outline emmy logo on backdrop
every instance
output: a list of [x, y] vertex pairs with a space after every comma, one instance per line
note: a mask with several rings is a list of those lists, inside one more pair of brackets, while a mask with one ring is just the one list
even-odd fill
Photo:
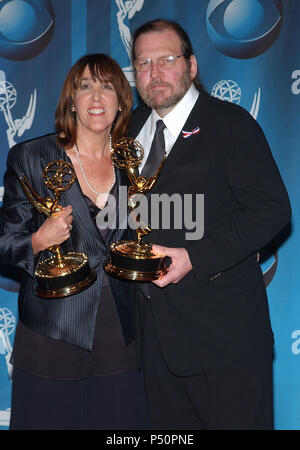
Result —
[[12, 351], [12, 343], [9, 336], [12, 336], [15, 330], [16, 324], [16, 319], [14, 315], [11, 310], [5, 307], [0, 307], [0, 354], [5, 355], [7, 370], [10, 379], [12, 375], [12, 366], [10, 362], [10, 359]]
[[[129, 22], [136, 12], [141, 10], [143, 6], [144, 0], [133, 0], [131, 1], [115, 0], [117, 5], [119, 9], [116, 15], [121, 39], [125, 47], [129, 60], [131, 62], [131, 54], [132, 38], [129, 26], [126, 25], [125, 21], [127, 18]], [[130, 64], [128, 67], [123, 67], [122, 69], [131, 86], [135, 87], [135, 83], [134, 72], [133, 68]]]
[[152, 177], [148, 178], [138, 175], [137, 168], [142, 161], [144, 152], [142, 146], [136, 141], [130, 138], [122, 138], [118, 143], [114, 145], [112, 152], [112, 158], [115, 165], [121, 169], [126, 169], [129, 180], [131, 184], [128, 190], [128, 205], [132, 220], [135, 224], [137, 239], [136, 241], [121, 241], [115, 242], [110, 245], [110, 253], [104, 267], [107, 272], [116, 277], [130, 280], [147, 281], [154, 280], [159, 278], [166, 273], [165, 255], [155, 253], [152, 249], [152, 244], [141, 241], [143, 236], [151, 232], [151, 228], [140, 220], [140, 215], [134, 214], [137, 207], [138, 200], [138, 196], [148, 194], [156, 182], [162, 169], [166, 156], [164, 156], [157, 171]]
[[[6, 132], [9, 148], [16, 144], [15, 140], [15, 136], [21, 137], [25, 131], [30, 129], [35, 115], [36, 107], [36, 103], [37, 93], [35, 88], [33, 92], [30, 96], [29, 104], [26, 112], [24, 116], [20, 119], [13, 119], [11, 112], [11, 109], [15, 106], [17, 99], [17, 92], [13, 84], [6, 80], [6, 75], [4, 71], [0, 70], [0, 110], [3, 114], [7, 125], [7, 129]], [[4, 187], [0, 185], [0, 203], [3, 197], [4, 191]]]
[[21, 137], [25, 131], [30, 129], [35, 115], [36, 107], [36, 101], [37, 95], [36, 88], [30, 96], [29, 104], [26, 112], [24, 116], [20, 119], [13, 119], [11, 112], [11, 110], [16, 103], [17, 99], [17, 92], [13, 84], [7, 81], [6, 80], [5, 72], [0, 69], [0, 110], [3, 114], [8, 127], [6, 131], [7, 135], [8, 144], [10, 148], [17, 143], [14, 141], [15, 136]]
[[[225, 101], [230, 101], [228, 102], [239, 104], [241, 99], [242, 92], [240, 87], [235, 81], [231, 80], [221, 80], [214, 85], [212, 89], [211, 94], [215, 97]], [[257, 88], [259, 89], [255, 93], [251, 108], [249, 112], [256, 121], [258, 116], [260, 106], [261, 88]]]
[[[74, 251], [62, 254], [59, 244], [48, 249], [55, 254], [51, 257], [46, 259], [38, 263], [35, 271], [35, 275], [37, 283], [36, 290], [36, 294], [41, 297], [48, 298], [58, 298], [76, 294], [90, 286], [96, 280], [96, 273], [89, 267], [88, 258], [84, 253]], [[33, 206], [40, 212], [49, 217], [55, 216], [61, 212], [63, 207], [58, 204], [60, 193], [70, 188], [76, 178], [75, 172], [71, 163], [61, 160], [49, 162], [43, 171], [43, 180], [46, 186], [54, 191], [54, 199], [49, 197], [45, 198], [40, 197], [32, 188], [24, 174], [20, 177], [20, 181], [25, 193]]]
[[[12, 350], [13, 333], [14, 333], [16, 325], [16, 318], [10, 309], [4, 307], [0, 307], [0, 356], [3, 355], [6, 364], [7, 374], [6, 369], [2, 370], [2, 362], [0, 357], [0, 373], [2, 374], [2, 378], [0, 377], [1, 386], [5, 389], [3, 381], [6, 382], [7, 378], [10, 381], [12, 377], [13, 367], [10, 361]], [[5, 409], [0, 409], [0, 426], [9, 426], [10, 420], [10, 408]], [[3, 395], [3, 400], [5, 397]]]

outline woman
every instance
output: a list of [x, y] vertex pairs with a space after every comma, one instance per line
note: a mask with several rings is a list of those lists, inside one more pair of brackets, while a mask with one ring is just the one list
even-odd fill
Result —
[[[111, 146], [127, 132], [132, 104], [131, 89], [122, 71], [114, 60], [102, 53], [82, 57], [70, 70], [63, 85], [56, 112], [56, 133], [14, 146], [9, 153], [5, 178], [5, 192], [0, 218], [0, 255], [7, 263], [24, 269], [19, 296], [19, 320], [16, 332], [12, 360], [14, 368], [12, 394], [11, 429], [141, 429], [149, 427], [141, 376], [136, 367], [136, 356], [129, 295], [129, 284], [107, 276], [103, 270], [109, 243], [121, 237], [122, 230], [97, 228], [97, 224], [104, 222], [101, 215], [109, 194], [117, 198], [121, 174], [115, 169], [111, 159]], [[49, 247], [60, 244], [63, 253], [70, 251], [85, 252], [88, 256], [90, 265], [97, 275], [96, 281], [82, 292], [63, 298], [40, 298], [34, 292], [34, 268], [38, 260], [44, 259]], [[42, 172], [48, 162], [61, 159], [73, 165], [77, 178], [70, 188], [60, 194], [59, 202], [65, 208], [55, 217], [46, 218], [34, 209], [24, 193], [18, 178], [24, 173], [35, 192], [42, 197], [53, 197], [53, 192], [47, 188], [42, 178]]]

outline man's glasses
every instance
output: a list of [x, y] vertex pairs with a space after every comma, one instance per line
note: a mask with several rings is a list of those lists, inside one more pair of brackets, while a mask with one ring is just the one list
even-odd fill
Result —
[[[181, 55], [175, 56], [172, 55], [159, 57], [156, 61], [160, 69], [164, 70], [168, 70], [172, 68], [175, 64], [176, 60], [180, 57], [184, 56], [182, 53]], [[147, 71], [149, 70], [153, 63], [152, 59], [148, 58], [138, 58], [134, 60], [134, 67], [138, 72], [142, 72]]]

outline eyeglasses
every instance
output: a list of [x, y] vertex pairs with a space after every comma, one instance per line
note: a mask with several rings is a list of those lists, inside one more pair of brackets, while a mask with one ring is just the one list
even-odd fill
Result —
[[[159, 66], [160, 69], [164, 70], [168, 70], [172, 68], [175, 64], [176, 60], [180, 57], [184, 56], [182, 53], [181, 55], [175, 56], [172, 55], [159, 57], [156, 61]], [[149, 58], [138, 58], [134, 60], [134, 66], [137, 71], [140, 72], [148, 71], [152, 65], [153, 64], [153, 60]]]

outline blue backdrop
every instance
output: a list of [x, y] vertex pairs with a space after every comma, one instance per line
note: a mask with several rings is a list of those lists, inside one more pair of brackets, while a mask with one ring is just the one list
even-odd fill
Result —
[[[299, 275], [300, 233], [297, 225], [299, 221], [298, 196], [300, 192], [299, 161], [300, 125], [299, 121], [300, 91], [300, 4], [298, 0], [159, 0], [2, 0], [0, 6], [0, 203], [2, 198], [6, 157], [10, 147], [15, 143], [53, 131], [54, 115], [57, 100], [65, 75], [72, 64], [85, 53], [102, 52], [111, 54], [119, 63], [125, 72], [137, 99], [129, 56], [132, 30], [148, 20], [160, 17], [176, 20], [189, 32], [199, 64], [202, 82], [208, 91], [226, 101], [238, 103], [250, 112], [264, 129], [290, 196], [293, 210], [292, 224], [262, 254], [262, 264], [268, 291], [270, 311], [275, 340], [274, 387], [276, 429], [300, 429], [300, 309], [298, 279]], [[0, 258], [1, 269], [0, 288], [0, 429], [7, 429], [9, 424], [11, 387], [9, 358], [13, 343], [17, 313], [18, 273], [10, 274]]]

